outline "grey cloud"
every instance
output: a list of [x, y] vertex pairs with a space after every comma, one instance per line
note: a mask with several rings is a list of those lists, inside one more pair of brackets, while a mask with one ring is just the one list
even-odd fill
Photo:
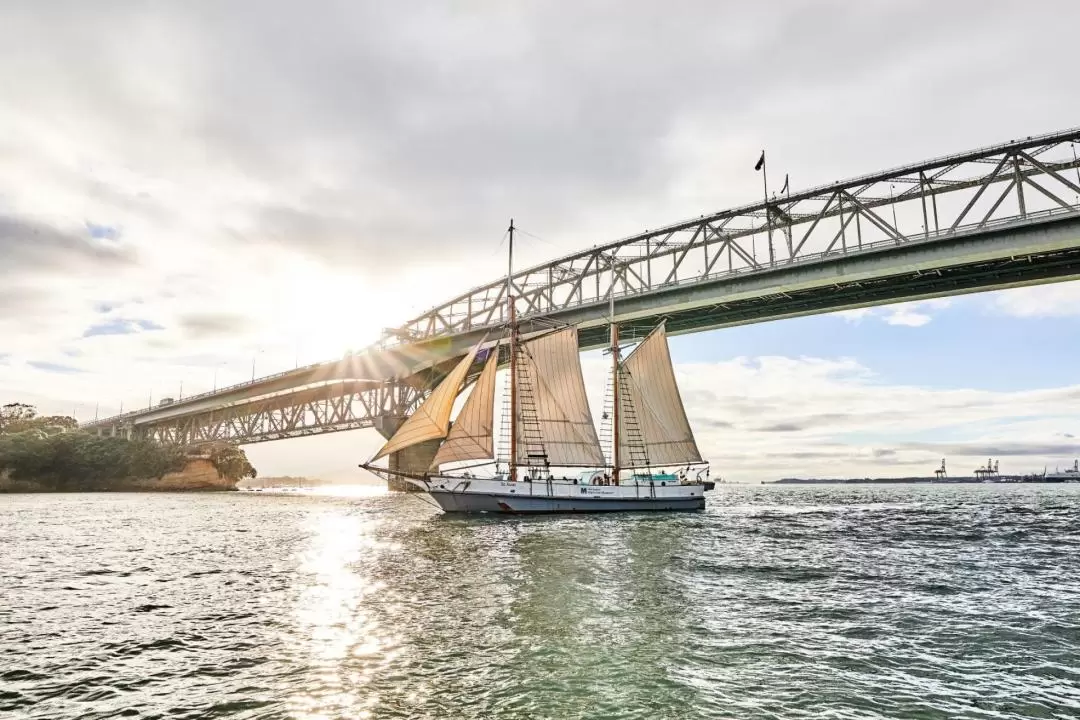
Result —
[[0, 278], [8, 279], [21, 275], [42, 272], [62, 272], [74, 274], [89, 274], [124, 267], [134, 262], [134, 255], [131, 249], [120, 245], [66, 232], [42, 223], [10, 216], [0, 216], [0, 257], [3, 261], [0, 265]]
[[[1012, 27], [1009, 5], [980, 3], [978, 15], [958, 2], [946, 8], [928, 1], [895, 6], [791, 2], [783, 7], [687, 2], [669, 6], [607, 2], [555, 6], [541, 2], [478, 6], [472, 13], [436, 4], [401, 9], [357, 3], [173, 3], [135, 10], [126, 3], [63, 4], [63, 11], [36, 2], [10, 12], [0, 46], [24, 61], [8, 83], [14, 105], [29, 103], [84, 118], [144, 173], [168, 176], [184, 172], [190, 163], [229, 168], [273, 191], [268, 201], [237, 209], [248, 216], [230, 230], [248, 243], [275, 242], [333, 261], [345, 259], [362, 266], [425, 260], [423, 252], [447, 246], [464, 253], [496, 241], [508, 215], [542, 235], [571, 233], [609, 201], [624, 206], [665, 196], [685, 170], [674, 150], [689, 126], [708, 129], [711, 138], [745, 145], [748, 164], [770, 131], [782, 138], [779, 106], [798, 115], [804, 145], [839, 133], [830, 155], [849, 172], [867, 171], [858, 144], [847, 142], [850, 129], [812, 115], [892, 70], [890, 86], [909, 76], [920, 78], [920, 93], [934, 93], [919, 68], [967, 67], [971, 55], [955, 45], [955, 36]], [[138, 38], [138, 67], [151, 70], [173, 103], [151, 104], [131, 67], [132, 46], [113, 42], [118, 35]], [[638, 229], [616, 219], [602, 241]], [[1042, 39], [1011, 38], [1052, 49], [1060, 43]], [[757, 194], [738, 187], [732, 197], [744, 202]], [[167, 53], [154, 46], [158, 37], [169, 37]], [[679, 211], [690, 215], [716, 208], [694, 206]], [[683, 217], [664, 215], [648, 221], [663, 224]]]
[[52, 373], [69, 374], [84, 373], [85, 370], [72, 366], [44, 361], [28, 361], [27, 364], [36, 369]]
[[[857, 460], [883, 468], [883, 474], [888, 476], [888, 468], [905, 466], [918, 467], [927, 466], [927, 461], [921, 457], [907, 458], [897, 456], [896, 451], [889, 449], [874, 449], [871, 459], [857, 456], [856, 449], [848, 445], [830, 444], [823, 449], [785, 452], [771, 452], [764, 455], [767, 460], [771, 462], [828, 460], [836, 463], [838, 468]], [[930, 474], [929, 467], [925, 474]]]
[[950, 455], [1000, 457], [1046, 456], [1073, 456], [1080, 455], [1080, 443], [1053, 443], [1017, 442], [983, 443], [972, 442], [970, 443], [905, 443], [897, 446], [906, 449], [924, 450], [947, 456]]
[[226, 313], [193, 313], [181, 317], [179, 323], [182, 330], [189, 337], [199, 339], [228, 335], [241, 332], [248, 326], [249, 322], [244, 316]]
[[736, 426], [732, 423], [727, 421], [710, 418], [694, 419], [694, 425], [700, 427], [712, 429], [718, 429], [722, 430], [727, 429], [732, 429]]
[[0, 320], [7, 318], [14, 318], [27, 312], [32, 308], [44, 304], [48, 299], [48, 294], [24, 282], [4, 278], [4, 285], [0, 285]]
[[751, 401], [738, 397], [721, 397], [716, 400], [716, 405], [724, 408], [726, 412], [739, 417], [744, 417], [770, 414], [781, 410], [780, 404], [771, 400], [757, 400]]
[[804, 429], [804, 426], [798, 424], [787, 422], [778, 423], [754, 428], [755, 431], [760, 432], [776, 432], [783, 433], [798, 432]]
[[835, 451], [826, 451], [820, 450], [808, 451], [776, 452], [766, 453], [766, 457], [771, 460], [782, 460], [786, 459], [793, 460], [832, 459], [839, 459], [849, 456], [851, 452], [845, 452], [843, 448]]

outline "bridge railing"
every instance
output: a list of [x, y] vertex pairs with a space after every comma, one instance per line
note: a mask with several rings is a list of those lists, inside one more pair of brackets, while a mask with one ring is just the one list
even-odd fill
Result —
[[326, 363], [314, 363], [246, 381], [214, 388], [215, 389], [181, 398], [170, 404], [145, 407], [119, 414], [98, 419], [83, 424], [82, 427], [89, 428], [122, 424], [126, 421], [154, 411], [172, 407], [176, 405], [182, 405], [225, 394], [246, 389], [288, 376], [315, 370], [321, 367]]
[[[514, 273], [510, 284], [518, 317], [545, 315], [622, 297], [748, 273], [765, 272], [794, 264], [820, 262], [840, 254], [874, 251], [893, 245], [940, 241], [1010, 223], [1032, 223], [1075, 212], [1080, 205], [1080, 161], [1077, 157], [1078, 128], [919, 163], [779, 197], [647, 232]], [[418, 340], [505, 324], [507, 281], [503, 277], [449, 301], [410, 321], [388, 342]]]

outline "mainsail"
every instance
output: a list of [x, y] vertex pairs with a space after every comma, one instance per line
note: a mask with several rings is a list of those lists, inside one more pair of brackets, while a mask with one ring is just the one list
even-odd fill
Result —
[[619, 444], [623, 467], [628, 468], [695, 463], [701, 463], [702, 459], [689, 424], [677, 385], [667, 343], [664, 325], [660, 324], [620, 365], [619, 392], [621, 397], [619, 419]]
[[434, 458], [430, 467], [436, 468], [443, 463], [493, 458], [493, 416], [495, 385], [498, 362], [498, 348], [493, 348], [483, 369], [471, 393], [463, 406], [443, 443]]
[[605, 462], [587, 400], [580, 362], [577, 328], [569, 327], [524, 343], [520, 346], [516, 379], [518, 416], [515, 423], [516, 463], [521, 465], [562, 467], [579, 466], [603, 466]]
[[399, 428], [372, 459], [373, 461], [389, 454], [428, 440], [446, 437], [449, 427], [451, 411], [454, 403], [479, 348], [479, 344], [468, 353], [426, 399], [421, 405]]

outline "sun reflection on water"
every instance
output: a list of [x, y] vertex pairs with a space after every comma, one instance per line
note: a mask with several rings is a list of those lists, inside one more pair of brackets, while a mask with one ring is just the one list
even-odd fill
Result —
[[354, 515], [340, 508], [310, 520], [313, 533], [300, 554], [297, 577], [301, 583], [293, 612], [295, 651], [307, 669], [306, 691], [293, 696], [289, 702], [296, 717], [308, 720], [336, 717], [369, 717], [379, 701], [378, 695], [369, 690], [372, 680], [396, 655], [393, 634], [385, 633], [369, 608], [385, 589], [385, 584], [372, 578], [370, 572], [374, 558], [390, 546], [374, 539], [378, 520]]

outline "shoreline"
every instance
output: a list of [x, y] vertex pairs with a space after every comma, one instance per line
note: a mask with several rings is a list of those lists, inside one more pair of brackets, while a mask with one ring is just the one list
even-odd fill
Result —
[[968, 484], [979, 485], [1052, 484], [1070, 484], [1063, 480], [1048, 480], [1038, 479], [1028, 480], [1017, 478], [987, 480], [972, 478], [942, 479], [913, 477], [911, 478], [853, 478], [847, 479], [835, 478], [809, 479], [797, 478], [784, 478], [772, 481], [762, 481], [762, 485], [876, 485], [901, 484], [956, 485]]
[[90, 483], [82, 487], [73, 487], [43, 479], [14, 479], [0, 472], [0, 494], [127, 492], [229, 492], [238, 490], [237, 480], [222, 477], [212, 463], [207, 458], [190, 458], [181, 471], [168, 473], [158, 478], [118, 478]]

